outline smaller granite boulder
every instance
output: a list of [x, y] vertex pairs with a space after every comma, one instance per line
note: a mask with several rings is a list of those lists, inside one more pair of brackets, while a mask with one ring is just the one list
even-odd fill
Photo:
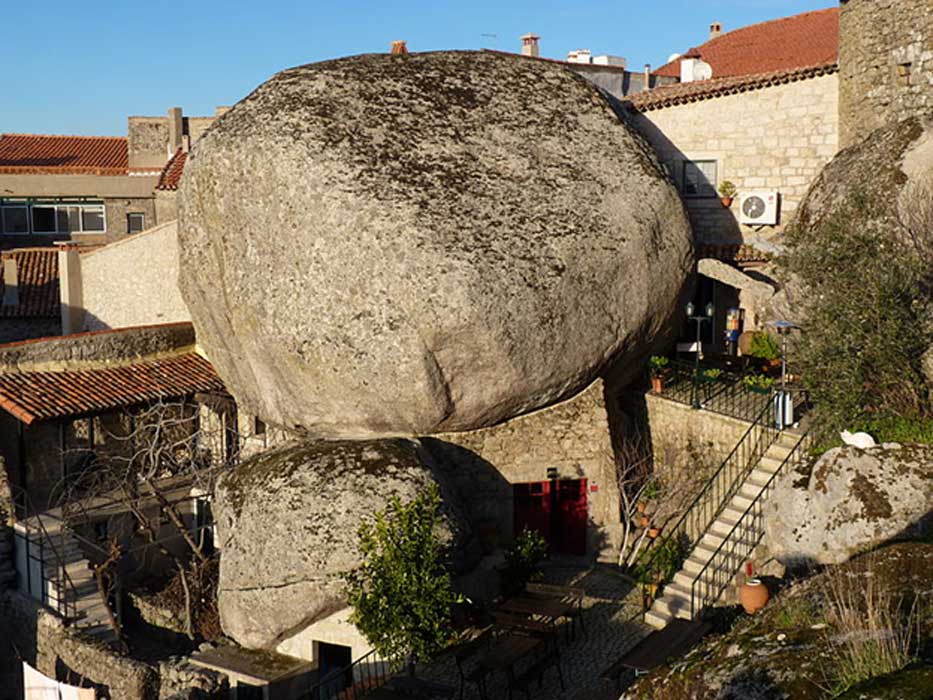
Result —
[[927, 517], [933, 500], [933, 446], [902, 446], [887, 442], [884, 446], [866, 450], [848, 446], [830, 450], [816, 462], [809, 477], [793, 472], [783, 477], [764, 506], [765, 544], [770, 554], [789, 567], [807, 564], [838, 564], [846, 561], [856, 553], [870, 549], [915, 527]]
[[445, 525], [443, 536], [452, 549], [455, 564], [464, 565], [463, 553], [470, 538], [470, 526], [455, 494], [428, 463], [419, 442], [399, 439], [374, 441], [293, 443], [243, 462], [219, 483], [215, 493], [214, 511], [220, 548], [219, 609], [223, 631], [245, 648], [271, 648], [316, 621], [346, 607], [342, 574], [358, 566], [358, 530], [360, 524], [387, 506], [394, 496], [407, 503], [434, 481], [440, 488]]

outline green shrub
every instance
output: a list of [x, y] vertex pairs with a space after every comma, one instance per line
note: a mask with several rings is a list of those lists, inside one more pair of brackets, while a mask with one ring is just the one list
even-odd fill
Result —
[[774, 378], [760, 374], [750, 374], [744, 376], [742, 380], [744, 385], [749, 389], [762, 392], [770, 390], [775, 382]]
[[503, 595], [508, 596], [514, 595], [524, 590], [527, 583], [541, 577], [540, 563], [547, 555], [547, 544], [541, 534], [535, 530], [524, 529], [515, 539], [512, 545], [505, 553], [505, 562], [503, 567], [500, 571], [500, 587]]
[[351, 620], [382, 655], [389, 658], [427, 659], [443, 647], [451, 636], [451, 611], [458, 598], [453, 590], [443, 546], [438, 534], [441, 518], [439, 511], [440, 498], [436, 484], [407, 504], [402, 504], [398, 498], [393, 499], [387, 509], [377, 514], [373, 524], [363, 523], [359, 529], [359, 551], [362, 562], [359, 567], [345, 576], [347, 598], [352, 609]]
[[680, 570], [690, 551], [689, 543], [685, 537], [677, 535], [663, 538], [653, 547], [642, 553], [637, 564], [631, 569], [631, 575], [639, 584], [648, 585], [670, 581], [676, 573]]
[[781, 357], [781, 350], [779, 345], [775, 339], [768, 333], [764, 331], [759, 331], [753, 334], [750, 342], [748, 355], [768, 361], [777, 359]]
[[920, 365], [922, 355], [933, 343], [933, 310], [927, 266], [916, 249], [900, 241], [895, 225], [877, 224], [871, 204], [862, 196], [854, 196], [834, 216], [819, 226], [791, 229], [788, 236], [788, 256], [781, 262], [789, 276], [799, 281], [806, 326], [795, 344], [793, 359], [801, 371], [815, 406], [815, 415], [824, 439], [839, 431], [875, 423], [883, 427], [905, 421], [894, 432], [914, 433], [914, 427], [906, 430], [902, 426], [921, 426], [933, 417]]
[[669, 358], [662, 356], [652, 356], [649, 360], [649, 370], [652, 377], [659, 377], [665, 374], [669, 366]]
[[723, 180], [718, 187], [718, 191], [721, 197], [728, 198], [733, 198], [737, 194], [737, 190], [736, 186], [732, 182], [728, 180]]

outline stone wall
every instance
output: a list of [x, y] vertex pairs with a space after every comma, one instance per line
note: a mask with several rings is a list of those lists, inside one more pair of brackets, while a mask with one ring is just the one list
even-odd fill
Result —
[[[106, 224], [106, 235], [97, 240], [109, 242], [118, 240], [129, 234], [127, 214], [132, 213], [142, 213], [145, 218], [144, 227], [154, 226], [157, 222], [155, 200], [154, 196], [127, 199], [123, 198], [113, 199], [104, 199]], [[72, 237], [84, 241], [87, 236], [83, 234]], [[138, 267], [134, 270], [142, 269]]]
[[96, 330], [152, 324], [190, 321], [190, 316], [179, 292], [177, 283], [178, 263], [176, 224], [172, 221], [99, 249], [81, 255], [80, 260], [84, 314], [84, 330]]
[[483, 528], [483, 522], [495, 528], [501, 546], [509, 543], [513, 535], [513, 483], [547, 481], [549, 467], [555, 467], [560, 478], [587, 478], [590, 489], [588, 496], [588, 552], [607, 554], [618, 545], [620, 513], [619, 498], [611, 434], [603, 381], [598, 380], [574, 398], [548, 408], [515, 418], [497, 426], [465, 433], [450, 433], [422, 439], [422, 443], [440, 464], [450, 465], [453, 478], [470, 511], [471, 520]]
[[740, 191], [777, 189], [781, 197], [781, 215], [778, 226], [758, 230], [738, 224], [738, 198], [729, 209], [724, 208], [718, 198], [684, 198], [692, 224], [700, 242], [733, 243], [756, 237], [770, 239], [780, 234], [791, 219], [811, 183], [838, 150], [838, 79], [835, 73], [770, 87], [648, 111], [634, 116], [635, 124], [656, 149], [662, 161], [679, 185], [685, 160], [716, 160], [718, 183], [729, 179]]
[[176, 220], [177, 218], [177, 190], [155, 190], [155, 199], [156, 223], [161, 224]]
[[143, 359], [177, 354], [181, 350], [194, 348], [194, 330], [190, 323], [173, 323], [131, 328], [121, 331], [90, 332], [40, 341], [26, 341], [8, 345], [0, 349], [0, 372], [39, 371], [52, 371], [66, 369], [88, 369], [133, 362]]
[[840, 19], [840, 133], [842, 146], [855, 144], [877, 128], [923, 112], [933, 112], [933, 10], [929, 0], [842, 0]]
[[689, 468], [690, 450], [698, 450], [712, 463], [721, 463], [743, 436], [750, 426], [748, 422], [704, 410], [695, 410], [690, 406], [648, 393], [645, 397], [650, 432], [656, 468], [671, 470]]
[[0, 700], [22, 698], [20, 687], [21, 677], [19, 656], [47, 677], [58, 679], [64, 668], [79, 674], [90, 682], [108, 689], [112, 700], [158, 700], [159, 686], [158, 674], [146, 664], [118, 654], [107, 648], [81, 638], [67, 629], [59, 618], [43, 609], [34, 601], [16, 592], [9, 591], [0, 595], [0, 618], [4, 623], [4, 633], [0, 642]]

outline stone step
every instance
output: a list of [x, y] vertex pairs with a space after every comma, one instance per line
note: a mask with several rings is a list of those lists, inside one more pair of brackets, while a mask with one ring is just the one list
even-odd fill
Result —
[[659, 630], [667, 626], [673, 618], [672, 616], [665, 613], [658, 612], [653, 610], [650, 610], [645, 613], [644, 620], [649, 626]]

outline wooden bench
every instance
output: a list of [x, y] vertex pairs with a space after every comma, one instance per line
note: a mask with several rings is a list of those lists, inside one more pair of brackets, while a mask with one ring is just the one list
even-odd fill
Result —
[[708, 633], [712, 626], [708, 623], [675, 618], [664, 629], [653, 632], [643, 639], [619, 659], [612, 664], [601, 674], [603, 678], [621, 684], [621, 675], [629, 670], [637, 677], [662, 664], [669, 658], [682, 656]]
[[554, 624], [537, 621], [520, 615], [499, 611], [493, 611], [492, 615], [496, 626], [508, 629], [516, 630], [532, 634], [536, 636], [545, 637], [552, 635], [555, 631]]

